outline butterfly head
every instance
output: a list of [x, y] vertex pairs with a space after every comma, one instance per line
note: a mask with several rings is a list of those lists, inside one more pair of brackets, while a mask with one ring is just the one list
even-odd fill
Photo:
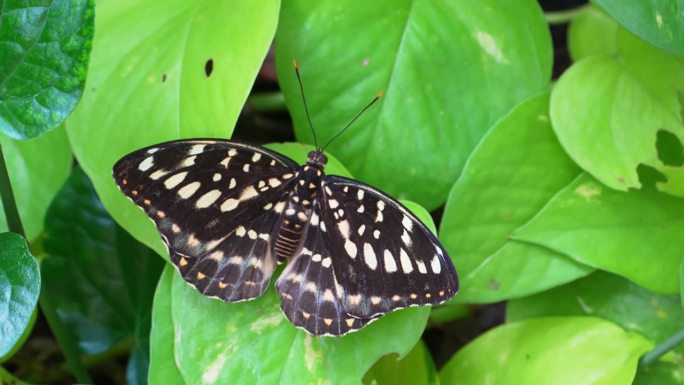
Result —
[[308, 153], [308, 159], [307, 163], [312, 166], [321, 169], [323, 169], [325, 165], [326, 165], [328, 160], [324, 153], [323, 153], [322, 149], [317, 149], [314, 151], [312, 151]]

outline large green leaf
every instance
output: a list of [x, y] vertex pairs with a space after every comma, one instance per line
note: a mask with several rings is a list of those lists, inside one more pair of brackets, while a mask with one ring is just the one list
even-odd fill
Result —
[[0, 75], [0, 131], [18, 139], [34, 138], [60, 125], [71, 112], [82, 94], [86, 76], [86, 72], [93, 33], [94, 0], [5, 0], [0, 3]]
[[4, 356], [22, 342], [22, 336], [25, 336], [25, 329], [29, 326], [40, 292], [41, 282], [38, 264], [29, 251], [26, 241], [18, 234], [5, 232], [0, 234], [0, 357]]
[[[0, 142], [7, 167], [15, 199], [26, 237], [32, 242], [43, 230], [45, 214], [52, 199], [67, 178], [72, 168], [72, 154], [65, 131], [61, 128], [52, 131], [37, 139], [26, 141], [13, 140], [0, 133]], [[3, 208], [0, 203], [0, 231], [6, 231], [7, 227]]]
[[482, 335], [458, 352], [440, 372], [441, 385], [460, 384], [516, 385], [539, 384], [570, 385], [629, 385], [634, 377], [638, 357], [653, 345], [638, 334], [624, 331], [610, 322], [592, 317], [548, 317], [528, 320], [498, 327]]
[[[381, 357], [394, 352], [403, 357], [416, 344], [426, 325], [429, 309], [424, 307], [401, 310], [385, 316], [362, 330], [340, 338], [326, 337], [311, 337], [288, 322], [279, 308], [279, 299], [272, 285], [259, 300], [230, 304], [204, 297], [189, 285], [169, 266], [162, 277], [156, 293], [151, 343], [152, 347], [150, 379], [151, 384], [182, 383], [232, 383], [238, 381], [245, 384], [310, 383], [326, 378], [335, 383], [359, 383], [365, 372]], [[412, 202], [403, 202], [410, 209], [434, 231], [434, 224], [426, 210]], [[298, 144], [285, 151], [300, 158], [307, 148]], [[333, 168], [330, 173], [343, 174]], [[174, 364], [172, 369], [168, 368], [170, 361]]]
[[619, 55], [597, 55], [580, 60], [562, 75], [552, 93], [551, 102], [551, 118], [554, 129], [562, 145], [575, 162], [609, 187], [624, 191], [641, 186], [637, 172], [637, 166], [644, 164], [655, 168], [667, 176], [668, 181], [659, 184], [660, 189], [673, 195], [684, 196], [684, 168], [679, 164], [668, 164], [658, 150], [656, 145], [658, 132], [663, 130], [674, 135], [670, 140], [684, 142], [684, 126], [682, 122], [680, 101], [681, 91], [684, 87], [684, 59], [655, 48], [624, 31], [618, 33]]
[[[684, 324], [684, 312], [676, 295], [662, 295], [651, 292], [621, 277], [605, 272], [596, 272], [589, 276], [566, 285], [542, 293], [508, 302], [507, 310], [507, 321], [512, 322], [544, 316], [588, 315], [600, 317], [613, 322], [625, 329], [636, 332], [656, 343], [663, 341], [680, 330]], [[684, 348], [680, 348], [678, 353], [684, 352]]]
[[135, 237], [161, 254], [166, 254], [157, 232], [142, 212], [129, 203], [116, 188], [111, 176], [111, 169], [115, 161], [129, 152], [147, 145], [177, 138], [200, 137], [228, 138], [274, 35], [279, 9], [279, 0], [270, 0], [257, 4], [248, 0], [231, 1], [177, 0], [160, 2], [155, 0], [98, 1], [96, 28], [88, 80], [82, 101], [66, 123], [72, 146], [80, 164], [91, 178], [100, 197], [111, 214]]
[[677, 293], [679, 289], [679, 266], [684, 250], [682, 239], [684, 232], [684, 199], [672, 197], [658, 192], [652, 188], [629, 192], [619, 192], [606, 187], [584, 173], [556, 195], [536, 217], [513, 233], [513, 238], [537, 243], [567, 255], [580, 262], [621, 275], [653, 291], [661, 293]]
[[90, 354], [100, 353], [125, 340], [133, 340], [135, 345], [127, 376], [128, 382], [134, 384], [145, 383], [149, 359], [148, 342], [153, 292], [164, 263], [153, 252], [133, 239], [125, 230], [118, 226], [103, 207], [86, 175], [77, 167], [52, 204], [46, 220], [44, 248], [47, 255], [41, 266], [45, 288], [45, 295], [49, 297], [67, 331], [83, 353]]
[[536, 292], [572, 280], [589, 273], [591, 269], [547, 248], [511, 240], [510, 233], [536, 215], [553, 195], [575, 178], [580, 171], [562, 150], [550, 127], [548, 115], [548, 92], [523, 102], [493, 127], [473, 153], [449, 196], [440, 228], [440, 239], [450, 254], [460, 274], [462, 290], [456, 300], [466, 302], [492, 302]]
[[[625, 329], [639, 333], [655, 343], [660, 343], [679, 331], [684, 323], [684, 312], [681, 307], [678, 296], [672, 295], [660, 295], [646, 290], [618, 276], [603, 272], [596, 272], [590, 276], [560, 287], [539, 294], [509, 302], [507, 308], [507, 322], [513, 322], [543, 316], [578, 315], [593, 315], [613, 322]], [[636, 383], [665, 385], [681, 383], [673, 380], [681, 377], [675, 374], [683, 372], [682, 362], [684, 347], [680, 347], [668, 358], [678, 364], [659, 362], [646, 367], [642, 366], [638, 368]]]
[[592, 0], [597, 4], [627, 29], [638, 36], [652, 44], [663, 49], [677, 53], [684, 56], [684, 25], [682, 21], [684, 14], [684, 2], [679, 0]]
[[378, 187], [399, 198], [411, 199], [431, 210], [442, 204], [470, 152], [490, 126], [518, 102], [549, 87], [551, 65], [551, 49], [548, 29], [537, 2], [529, 0], [512, 2], [499, 0], [376, 1], [360, 3], [351, 1], [333, 2], [312, 2], [304, 0], [284, 1], [276, 41], [276, 54], [278, 77], [295, 124], [298, 141], [313, 142], [292, 67], [292, 59], [297, 57], [307, 95], [312, 120], [322, 144], [333, 136], [379, 91], [385, 90], [386, 96], [365, 114], [345, 135], [330, 146], [330, 151], [339, 157], [357, 177]]

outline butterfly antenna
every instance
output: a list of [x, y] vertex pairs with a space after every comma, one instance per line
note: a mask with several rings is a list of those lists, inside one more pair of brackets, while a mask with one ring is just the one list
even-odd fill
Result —
[[380, 92], [376, 97], [357, 114], [343, 129], [334, 136], [323, 146], [322, 150], [324, 150], [329, 144], [343, 133], [368, 109], [376, 102], [382, 97], [384, 96], [384, 92]]
[[312, 124], [307, 104], [305, 97], [303, 86], [300, 74], [299, 69], [298, 63], [293, 58], [293, 64], [294, 68], [297, 78], [305, 110], [309, 125], [313, 134], [314, 141], [316, 148], [319, 148], [317, 143], [317, 139], [315, 131]]

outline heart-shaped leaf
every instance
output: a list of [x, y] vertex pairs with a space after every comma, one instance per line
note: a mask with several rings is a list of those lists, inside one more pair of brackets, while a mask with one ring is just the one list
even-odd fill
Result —
[[60, 125], [74, 108], [83, 91], [89, 54], [93, 35], [94, 0], [56, 0], [33, 2], [7, 0], [0, 4], [0, 62], [0, 131], [12, 137], [20, 139], [35, 138]]
[[66, 330], [84, 355], [100, 353], [127, 339], [133, 339], [136, 344], [127, 371], [128, 382], [134, 384], [146, 384], [148, 361], [148, 341], [153, 291], [164, 263], [152, 251], [133, 239], [125, 230], [118, 226], [103, 207], [86, 175], [80, 168], [76, 168], [51, 205], [47, 215], [44, 248], [47, 255], [41, 266], [45, 288], [44, 295], [48, 296]]
[[66, 123], [75, 154], [81, 166], [91, 178], [100, 197], [110, 213], [135, 237], [162, 255], [165, 251], [154, 228], [142, 212], [134, 207], [117, 189], [111, 176], [112, 165], [121, 157], [138, 148], [172, 139], [195, 137], [228, 138], [274, 35], [279, 9], [279, 0], [269, 0], [256, 6], [249, 0], [218, 2], [176, 0], [160, 2], [153, 0], [98, 1], [96, 25], [97, 34], [94, 39], [88, 80], [82, 102]]
[[582, 263], [621, 275], [648, 289], [660, 293], [679, 293], [679, 266], [684, 250], [684, 244], [681, 240], [684, 233], [684, 200], [660, 193], [651, 188], [633, 192], [619, 192], [606, 187], [588, 175], [582, 174], [555, 196], [537, 216], [512, 234], [513, 238], [539, 244], [565, 254]]
[[681, 1], [663, 0], [592, 0], [600, 6], [617, 21], [631, 32], [652, 44], [663, 49], [677, 53], [684, 57], [684, 27], [682, 23], [682, 5]]
[[0, 234], [0, 357], [4, 356], [22, 343], [26, 336], [25, 331], [28, 327], [40, 293], [41, 279], [38, 264], [29, 251], [26, 241], [18, 234], [6, 232]]
[[684, 125], [680, 113], [681, 108], [679, 94], [684, 87], [684, 59], [655, 48], [632, 36], [623, 30], [618, 35], [618, 45], [621, 55], [599, 55], [586, 58], [576, 63], [562, 75], [552, 92], [551, 101], [551, 118], [555, 132], [564, 148], [573, 160], [584, 169], [609, 187], [623, 191], [641, 187], [636, 168], [643, 164], [657, 169], [667, 177], [668, 181], [658, 184], [659, 190], [678, 196], [684, 196], [684, 169], [681, 164], [670, 164], [662, 159], [656, 145], [658, 132], [662, 130], [670, 134], [673, 141], [684, 142]]
[[482, 335], [462, 349], [447, 363], [440, 373], [441, 385], [460, 384], [516, 385], [539, 384], [570, 385], [630, 385], [634, 376], [639, 356], [653, 345], [638, 334], [624, 331], [610, 322], [595, 317], [550, 317], [532, 319], [498, 327]]
[[449, 196], [440, 228], [440, 239], [452, 257], [461, 277], [462, 291], [455, 300], [461, 302], [493, 302], [528, 294], [570, 281], [589, 273], [591, 269], [549, 249], [508, 239], [511, 233], [538, 213], [557, 191], [574, 179], [580, 171], [562, 150], [550, 127], [548, 115], [548, 92], [522, 103], [494, 126], [474, 151]]
[[341, 159], [358, 178], [376, 186], [399, 198], [411, 199], [431, 210], [441, 205], [470, 152], [491, 125], [520, 101], [548, 88], [551, 66], [551, 54], [548, 28], [537, 3], [530, 0], [511, 2], [498, 0], [470, 1], [393, 1], [389, 0], [366, 2], [363, 7], [335, 2], [316, 2], [293, 0], [284, 3], [276, 40], [276, 54], [278, 77], [294, 121], [297, 140], [314, 143], [291, 64], [294, 57], [298, 59], [313, 123], [321, 145], [331, 138], [379, 91], [384, 90], [386, 96], [360, 118], [345, 136], [330, 146], [330, 151]]
[[363, 384], [370, 385], [390, 385], [402, 383], [416, 385], [439, 385], [439, 381], [433, 360], [428, 349], [424, 342], [421, 339], [412, 350], [403, 359], [398, 359], [397, 354], [391, 354], [380, 359], [363, 377]]

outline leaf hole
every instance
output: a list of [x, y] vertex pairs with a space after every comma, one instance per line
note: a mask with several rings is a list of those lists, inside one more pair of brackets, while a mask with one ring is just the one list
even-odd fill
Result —
[[162, 74], [161, 81], [163, 83], [167, 80], [167, 76], [164, 72], [164, 74]]
[[668, 131], [662, 129], [657, 132], [656, 147], [658, 157], [665, 165], [679, 167], [684, 165], [684, 148], [681, 142], [677, 137], [677, 136]]
[[213, 71], [213, 58], [212, 60], [211, 58], [207, 60], [204, 67], [205, 73], [207, 77], [211, 77], [210, 76]]
[[[644, 164], [640, 164], [637, 168], [637, 173], [639, 177], [639, 181], [642, 186], [642, 190], [656, 190], [656, 184], [662, 182], [662, 183], [667, 182], [667, 177], [659, 171], [653, 167]], [[629, 190], [635, 190], [634, 188]]]

